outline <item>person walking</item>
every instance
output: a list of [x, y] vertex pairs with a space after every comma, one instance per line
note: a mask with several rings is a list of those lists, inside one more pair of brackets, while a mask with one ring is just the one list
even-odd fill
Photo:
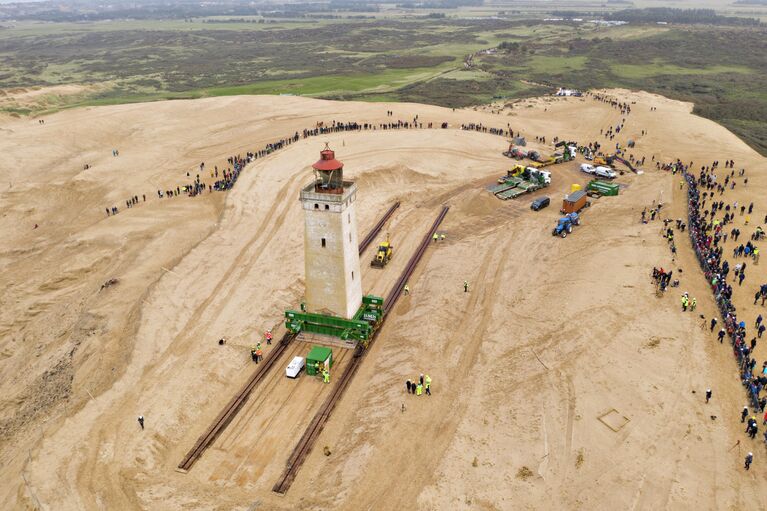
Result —
[[144, 429], [144, 419], [143, 415], [139, 415], [137, 419], [140, 426], [143, 431]]
[[712, 333], [717, 323], [717, 318], [715, 317], [711, 319], [710, 326], [710, 330]]
[[411, 394], [411, 381], [408, 379], [406, 382], [406, 386], [408, 394]]
[[745, 460], [745, 469], [748, 470], [749, 470], [753, 460], [753, 454], [754, 453], [750, 452], [746, 455]]
[[759, 314], [756, 319], [755, 322], [755, 328], [758, 328], [762, 322], [763, 320], [763, 318], [761, 314]]
[[741, 423], [744, 423], [746, 418], [748, 415], [748, 408], [749, 407], [745, 406], [744, 407], [741, 414]]
[[712, 396], [712, 391], [710, 388], [706, 390], [706, 403], [710, 403], [709, 402]]
[[764, 324], [761, 324], [758, 329], [758, 338], [762, 338], [761, 337], [766, 328]]
[[256, 346], [254, 345], [252, 345], [250, 349], [251, 356], [252, 360], [256, 363], [258, 363], [257, 352]]
[[463, 285], [464, 287], [464, 291], [465, 293], [468, 292], [468, 282], [466, 281], [465, 280]]
[[723, 343], [724, 335], [725, 337], [726, 332], [724, 328], [722, 328], [718, 333], [718, 339], [720, 343]]
[[688, 298], [687, 293], [686, 293], [682, 295], [681, 299], [682, 311], [685, 312], [687, 311], [688, 305]]
[[416, 387], [416, 394], [417, 396], [421, 396], [423, 392], [423, 385], [420, 383], [418, 383]]
[[697, 301], [695, 297], [692, 297], [691, 301], [690, 302], [690, 311], [695, 311], [697, 305]]
[[258, 362], [262, 361], [263, 357], [263, 353], [259, 342], [259, 345], [256, 351], [256, 355], [257, 361]]
[[404, 292], [405, 296], [409, 295], [410, 289], [408, 284], [405, 284], [404, 288]]
[[427, 373], [424, 378], [425, 389], [426, 395], [431, 395], [430, 389], [432, 380], [431, 379], [429, 375]]

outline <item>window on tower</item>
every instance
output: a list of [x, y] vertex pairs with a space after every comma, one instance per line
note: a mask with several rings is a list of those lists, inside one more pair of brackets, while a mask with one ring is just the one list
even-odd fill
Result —
[[319, 204], [315, 203], [314, 205], [314, 209], [319, 209]]
[[325, 204], [325, 210], [329, 210], [330, 209], [328, 204]]
[[321, 245], [324, 249], [326, 246], [326, 240], [327, 239], [323, 238], [321, 240]]

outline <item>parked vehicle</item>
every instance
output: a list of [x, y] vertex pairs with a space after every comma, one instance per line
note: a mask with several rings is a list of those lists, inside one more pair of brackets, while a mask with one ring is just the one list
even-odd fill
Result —
[[547, 207], [550, 205], [550, 197], [539, 197], [532, 201], [531, 206], [532, 211], [538, 211]]
[[558, 220], [557, 226], [553, 229], [552, 234], [554, 236], [559, 236], [565, 238], [568, 234], [572, 232], [573, 226], [577, 226], [580, 222], [578, 213], [573, 212], [566, 215], [562, 217]]
[[617, 175], [610, 167], [604, 166], [597, 166], [594, 170], [594, 174], [599, 177], [610, 179], [614, 179]]
[[589, 174], [593, 174], [595, 173], [595, 169], [594, 165], [584, 163], [580, 165], [580, 170], [585, 173]]
[[576, 213], [580, 212], [584, 208], [590, 206], [587, 194], [582, 190], [577, 190], [564, 198], [561, 210], [562, 213], [567, 214], [575, 212]]

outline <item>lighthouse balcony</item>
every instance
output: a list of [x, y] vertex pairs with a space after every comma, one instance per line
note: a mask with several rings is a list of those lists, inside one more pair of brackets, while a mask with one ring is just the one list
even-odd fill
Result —
[[301, 190], [300, 195], [300, 200], [306, 202], [313, 201], [337, 203], [344, 203], [355, 198], [357, 190], [357, 185], [351, 181], [343, 181], [343, 188], [327, 188], [319, 181], [308, 185]]

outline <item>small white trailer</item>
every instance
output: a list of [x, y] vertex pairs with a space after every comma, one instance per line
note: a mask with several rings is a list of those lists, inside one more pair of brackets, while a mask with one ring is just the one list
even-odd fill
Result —
[[305, 365], [305, 359], [299, 356], [295, 356], [289, 364], [286, 369], [286, 376], [290, 378], [297, 378], [299, 374]]

